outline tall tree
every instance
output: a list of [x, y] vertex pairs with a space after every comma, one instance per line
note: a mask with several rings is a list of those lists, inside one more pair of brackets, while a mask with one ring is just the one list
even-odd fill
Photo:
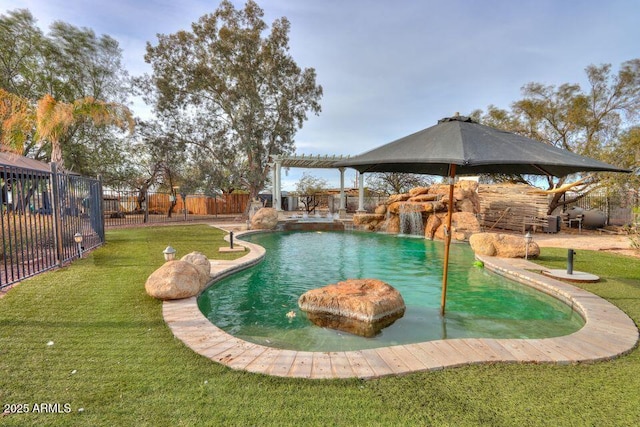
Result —
[[187, 130], [186, 140], [198, 145], [222, 167], [237, 167], [237, 161], [228, 165], [229, 153], [240, 153], [243, 158], [242, 180], [252, 196], [256, 196], [263, 187], [268, 175], [268, 158], [273, 155], [293, 152], [295, 134], [306, 119], [307, 110], [319, 114], [322, 88], [315, 83], [316, 74], [313, 68], [300, 69], [288, 52], [289, 21], [284, 17], [273, 21], [270, 33], [266, 34], [267, 26], [262, 19], [264, 13], [254, 1], [249, 0], [242, 10], [236, 10], [230, 1], [224, 0], [213, 14], [205, 15], [192, 25], [192, 32], [182, 31], [169, 35], [158, 35], [158, 45], [148, 44], [145, 60], [153, 66], [153, 74], [150, 79], [151, 86], [156, 90], [155, 107], [162, 116], [182, 123], [178, 127]]
[[51, 144], [51, 161], [57, 163], [60, 168], [64, 168], [64, 162], [61, 142], [67, 137], [71, 128], [79, 123], [88, 122], [97, 127], [115, 126], [123, 129], [133, 130], [134, 120], [128, 108], [120, 104], [114, 103], [108, 103], [88, 97], [77, 100], [71, 103], [58, 102], [51, 95], [47, 94], [38, 101], [37, 108], [33, 108], [28, 101], [18, 96], [7, 92], [0, 88], [0, 117], [2, 124], [0, 131], [0, 140], [3, 150], [20, 152], [28, 134], [32, 133], [32, 139], [39, 145]]
[[51, 145], [51, 161], [57, 163], [60, 168], [64, 168], [64, 162], [61, 141], [66, 137], [73, 126], [84, 121], [90, 121], [97, 126], [115, 126], [121, 129], [132, 131], [134, 124], [133, 118], [128, 108], [120, 104], [101, 101], [90, 97], [79, 99], [71, 103], [58, 102], [52, 96], [47, 94], [38, 102], [36, 118], [37, 135], [41, 141], [48, 141]]
[[46, 92], [45, 79], [43, 69], [45, 62], [45, 53], [48, 47], [48, 40], [37, 26], [34, 17], [28, 10], [19, 9], [0, 16], [0, 86], [7, 91], [32, 101], [40, 97]]
[[[579, 154], [622, 165], [620, 158], [611, 155], [621, 143], [621, 136], [636, 123], [640, 110], [640, 59], [634, 59], [623, 63], [617, 73], [613, 73], [610, 64], [588, 66], [585, 71], [590, 85], [586, 91], [577, 84], [563, 84], [558, 87], [539, 83], [529, 83], [523, 87], [524, 98], [513, 103], [510, 111], [503, 110], [490, 106], [486, 115], [477, 110], [473, 115], [484, 123], [518, 133]], [[562, 204], [572, 203], [575, 199], [563, 198], [564, 193], [559, 192], [554, 194], [549, 206], [549, 213]], [[591, 176], [583, 185], [584, 190], [596, 188], [599, 179], [608, 175]], [[557, 180], [549, 177], [547, 181], [548, 188], [558, 187], [565, 183], [567, 177]]]
[[33, 126], [35, 122], [33, 109], [27, 100], [21, 97], [0, 88], [0, 147], [2, 151], [7, 151], [19, 154], [23, 152], [25, 143], [33, 132]]
[[[26, 101], [35, 110], [38, 103], [48, 94], [58, 103], [77, 105], [82, 100], [94, 99], [107, 105], [125, 105], [131, 92], [130, 78], [122, 65], [122, 52], [116, 40], [107, 35], [98, 36], [90, 29], [77, 27], [58, 21], [54, 22], [46, 35], [39, 29], [33, 16], [28, 10], [20, 9], [0, 15], [0, 87]], [[93, 120], [74, 120], [60, 137], [59, 141], [67, 167], [83, 174], [101, 174], [118, 168], [124, 141], [110, 126], [94, 126]], [[35, 125], [22, 139], [22, 154], [41, 160], [50, 160], [52, 147], [49, 140], [44, 144], [35, 135]]]
[[425, 175], [387, 172], [388, 173], [374, 173], [367, 177], [367, 184], [370, 189], [376, 192], [389, 195], [394, 194], [400, 194], [408, 192], [411, 188], [423, 186], [430, 186], [433, 182], [433, 177]]
[[300, 200], [304, 206], [307, 213], [312, 213], [321, 202], [319, 195], [327, 190], [328, 184], [326, 180], [322, 178], [316, 177], [306, 172], [304, 172], [301, 178], [296, 184], [296, 192]]

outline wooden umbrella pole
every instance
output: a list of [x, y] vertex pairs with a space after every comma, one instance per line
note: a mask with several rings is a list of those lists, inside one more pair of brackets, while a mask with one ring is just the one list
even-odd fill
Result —
[[445, 316], [445, 311], [447, 287], [449, 254], [451, 239], [451, 228], [453, 208], [453, 203], [454, 181], [456, 170], [456, 164], [451, 164], [449, 172], [450, 181], [449, 184], [449, 189], [448, 212], [445, 231], [445, 248], [442, 283], [442, 291], [440, 311], [441, 316]]

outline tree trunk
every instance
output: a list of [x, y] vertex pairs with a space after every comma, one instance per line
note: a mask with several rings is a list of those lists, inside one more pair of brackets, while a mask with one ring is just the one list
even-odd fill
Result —
[[64, 168], [62, 150], [61, 144], [57, 141], [55, 140], [51, 140], [51, 145], [52, 149], [51, 156], [51, 162], [55, 162], [58, 166], [59, 170], [63, 170]]

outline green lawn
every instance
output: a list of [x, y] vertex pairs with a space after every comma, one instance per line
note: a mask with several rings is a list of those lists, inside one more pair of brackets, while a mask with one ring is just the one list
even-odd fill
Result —
[[[143, 282], [163, 262], [161, 252], [169, 243], [179, 251], [178, 257], [196, 249], [218, 259], [217, 247], [224, 244], [221, 232], [204, 225], [119, 229], [107, 233], [107, 244], [68, 267], [24, 281], [0, 300], [0, 409], [12, 404], [30, 410], [28, 414], [0, 415], [0, 425], [18, 426], [71, 425], [104, 426], [289, 425], [453, 425], [527, 426], [640, 425], [640, 353], [637, 349], [625, 356], [610, 362], [562, 366], [526, 364], [481, 365], [374, 380], [342, 380], [320, 381], [276, 378], [234, 371], [199, 356], [175, 339], [162, 320], [161, 303], [147, 296]], [[602, 296], [628, 313], [638, 325], [640, 318], [640, 260], [598, 252], [578, 251], [574, 268], [600, 275], [603, 281], [583, 287]], [[566, 250], [544, 249], [539, 263], [560, 268], [565, 267]], [[32, 413], [43, 408], [63, 413]]]

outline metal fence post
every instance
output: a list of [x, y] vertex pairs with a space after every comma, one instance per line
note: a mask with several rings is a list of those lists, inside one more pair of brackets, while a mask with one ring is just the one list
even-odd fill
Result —
[[144, 192], [144, 210], [143, 223], [148, 223], [149, 221], [149, 197], [150, 197], [149, 193], [147, 189], [145, 189]]
[[57, 165], [55, 162], [51, 162], [52, 201], [52, 214], [54, 219], [53, 223], [54, 233], [54, 237], [56, 244], [56, 258], [58, 266], [61, 267], [63, 263], [63, 237], [60, 204], [60, 198], [58, 176]]
[[96, 215], [95, 221], [97, 220], [99, 215], [99, 230], [95, 230], [97, 231], [101, 241], [104, 242], [105, 240], [105, 226], [104, 211], [103, 190], [102, 179], [101, 175], [98, 175], [97, 180], [97, 202], [98, 210], [90, 212], [90, 215]]

